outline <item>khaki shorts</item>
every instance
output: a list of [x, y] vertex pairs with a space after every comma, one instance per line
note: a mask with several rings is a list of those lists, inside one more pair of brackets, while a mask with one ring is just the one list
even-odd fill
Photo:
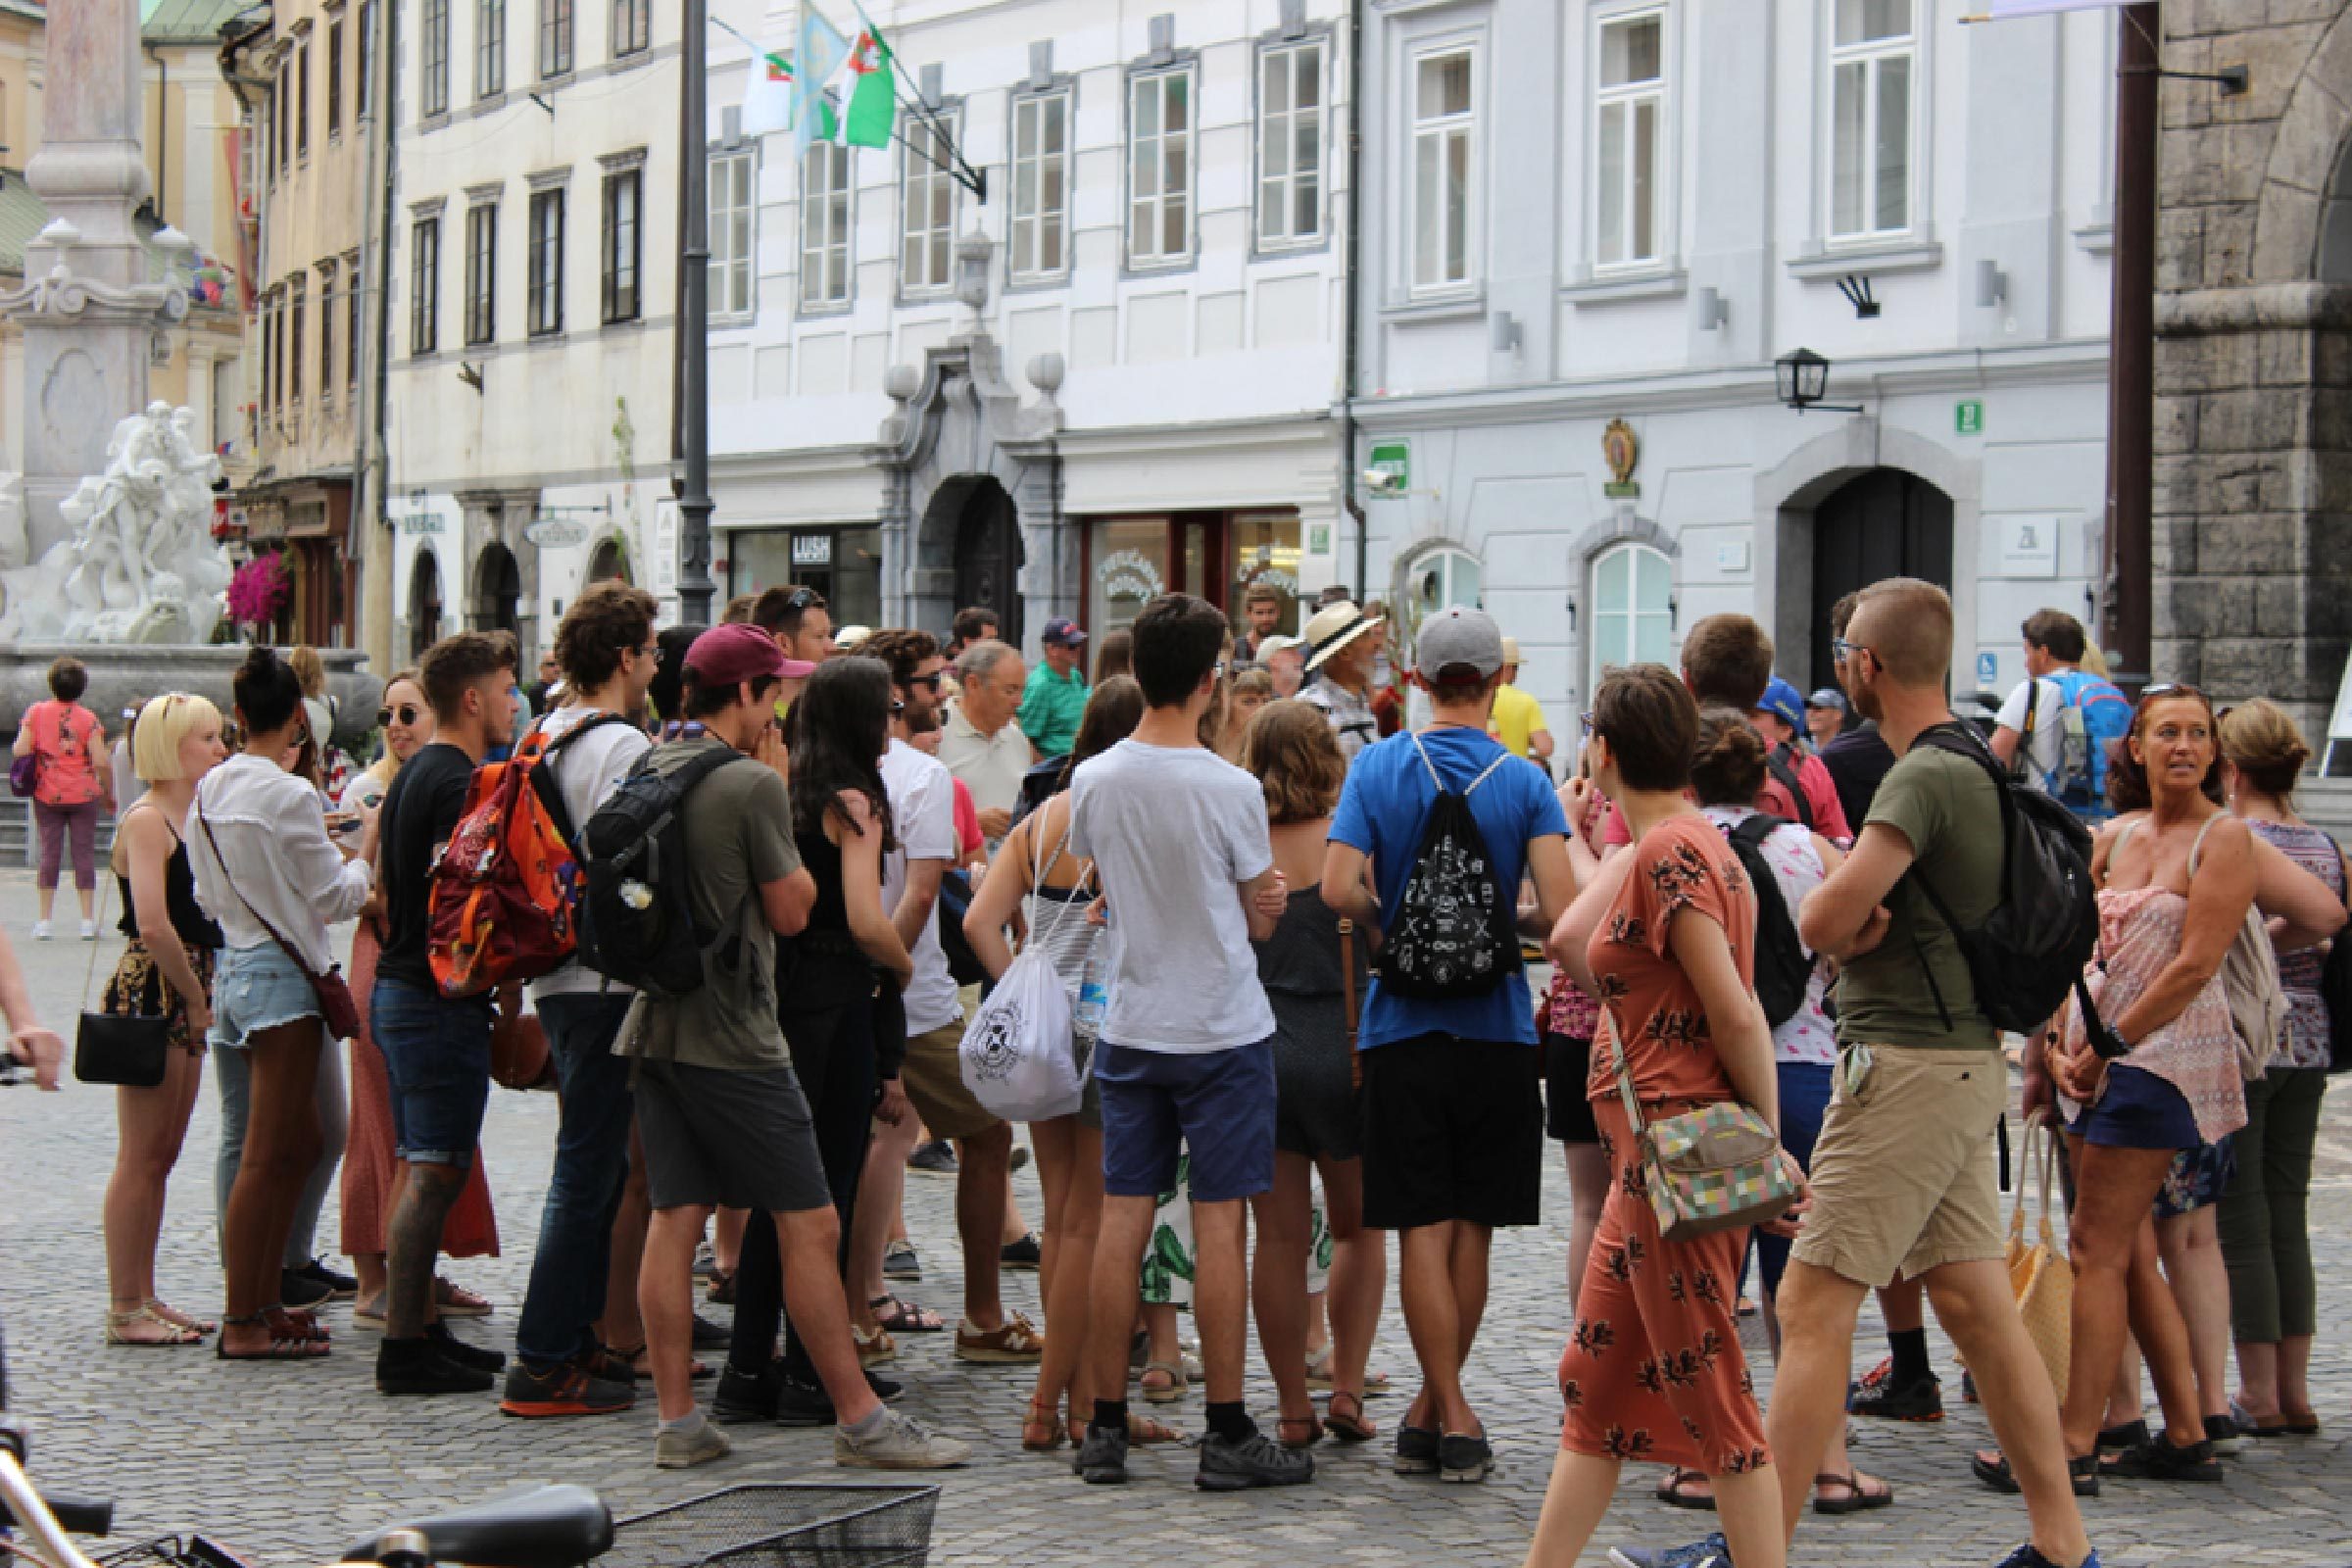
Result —
[[901, 1076], [902, 1087], [933, 1139], [955, 1140], [977, 1136], [1002, 1124], [976, 1101], [960, 1076], [959, 1049], [965, 1026], [959, 1022], [908, 1037]]
[[1808, 1175], [1813, 1199], [1790, 1255], [1866, 1287], [1886, 1287], [1899, 1273], [1914, 1279], [1942, 1264], [2000, 1258], [2006, 1248], [2000, 1226], [1994, 1135], [2008, 1101], [2007, 1067], [1999, 1051], [1871, 1046], [1872, 1066], [1858, 1093], [1849, 1093], [1842, 1055]]

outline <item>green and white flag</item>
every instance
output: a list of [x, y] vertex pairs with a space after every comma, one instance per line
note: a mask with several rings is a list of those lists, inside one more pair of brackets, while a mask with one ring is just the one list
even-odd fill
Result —
[[756, 52], [750, 64], [742, 104], [742, 128], [747, 135], [759, 135], [789, 130], [794, 122], [794, 74], [789, 56], [781, 50]]
[[896, 102], [891, 52], [870, 23], [859, 34], [847, 62], [853, 83], [848, 100], [844, 138], [850, 145], [886, 148], [892, 139]]

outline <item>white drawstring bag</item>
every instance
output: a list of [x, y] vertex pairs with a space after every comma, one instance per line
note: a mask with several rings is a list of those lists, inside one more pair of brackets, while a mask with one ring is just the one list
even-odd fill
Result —
[[[1053, 923], [1043, 931], [1032, 930], [1026, 944], [975, 1013], [958, 1047], [961, 1080], [985, 1109], [1005, 1121], [1035, 1122], [1071, 1114], [1079, 1109], [1085, 1089], [1072, 1044], [1071, 991], [1055, 967], [1054, 936], [1075, 906], [1085, 919], [1085, 901], [1076, 898], [1056, 907]], [[1060, 855], [1058, 845], [1054, 856], [1033, 869], [1032, 887], [1042, 882], [1044, 865]]]

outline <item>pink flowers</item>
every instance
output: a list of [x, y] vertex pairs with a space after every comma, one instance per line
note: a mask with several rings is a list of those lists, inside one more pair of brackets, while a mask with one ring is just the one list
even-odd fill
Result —
[[280, 553], [264, 552], [236, 568], [225, 594], [230, 618], [240, 625], [265, 626], [274, 621], [290, 595], [290, 584]]

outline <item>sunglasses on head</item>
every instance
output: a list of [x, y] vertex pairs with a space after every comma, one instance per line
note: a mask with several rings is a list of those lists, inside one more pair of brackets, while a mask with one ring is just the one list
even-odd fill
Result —
[[424, 710], [417, 705], [403, 704], [396, 707], [379, 708], [375, 715], [376, 727], [381, 728], [387, 727], [396, 719], [403, 725], [414, 725]]
[[824, 603], [821, 595], [812, 588], [804, 586], [794, 590], [785, 601], [783, 608], [787, 612], [801, 612]]

